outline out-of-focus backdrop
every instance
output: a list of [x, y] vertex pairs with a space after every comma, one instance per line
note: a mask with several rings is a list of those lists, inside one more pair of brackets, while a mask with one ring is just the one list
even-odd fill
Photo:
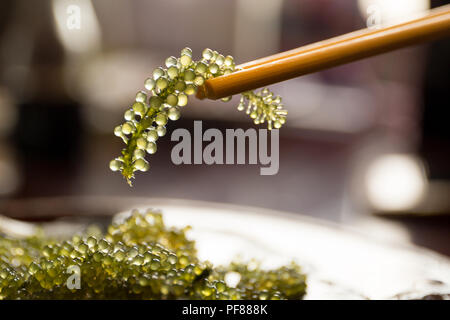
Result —
[[[234, 56], [237, 64], [363, 28], [401, 22], [423, 14], [428, 8], [445, 4], [449, 1], [407, 0], [362, 0], [346, 1], [324, 0], [154, 0], [150, 1], [92, 0], [2, 0], [0, 4], [0, 213], [7, 214], [8, 205], [36, 197], [91, 195], [166, 197], [213, 201], [277, 209], [316, 217], [351, 226], [375, 237], [400, 242], [412, 242], [450, 255], [450, 127], [445, 116], [448, 106], [450, 40], [445, 40], [401, 50], [274, 85], [272, 89], [282, 96], [289, 112], [287, 125], [280, 130], [280, 170], [276, 176], [260, 176], [258, 165], [173, 165], [170, 158], [172, 143], [169, 135], [159, 141], [157, 153], [150, 158], [151, 170], [145, 174], [138, 174], [133, 188], [129, 187], [119, 174], [111, 172], [108, 166], [110, 160], [118, 155], [124, 144], [112, 133], [148, 75], [169, 56], [178, 54], [183, 47], [190, 46], [197, 57], [206, 46]], [[192, 100], [183, 111], [182, 119], [169, 125], [169, 132], [176, 127], [193, 128], [193, 120], [202, 119], [204, 128], [250, 128], [254, 126], [245, 115], [237, 111], [235, 99], [230, 103]]]

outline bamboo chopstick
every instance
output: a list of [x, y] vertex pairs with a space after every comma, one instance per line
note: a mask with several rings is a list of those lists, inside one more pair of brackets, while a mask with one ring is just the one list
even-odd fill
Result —
[[390, 51], [410, 45], [433, 40], [450, 35], [450, 4], [430, 10], [426, 16], [400, 24], [374, 30], [364, 29], [287, 51], [239, 65], [236, 69], [242, 69], [230, 74], [210, 79], [198, 90], [197, 98], [204, 98], [217, 99], [268, 85], [354, 61]]

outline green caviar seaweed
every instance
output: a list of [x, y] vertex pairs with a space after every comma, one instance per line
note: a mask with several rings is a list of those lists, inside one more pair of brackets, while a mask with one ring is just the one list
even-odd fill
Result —
[[[294, 263], [274, 270], [262, 270], [255, 261], [247, 264], [234, 262], [227, 266], [213, 267], [211, 263], [198, 260], [194, 243], [184, 235], [188, 228], [181, 229], [165, 227], [161, 214], [150, 211], [143, 213], [134, 211], [127, 219], [120, 223], [111, 224], [104, 235], [92, 236], [87, 233], [74, 235], [70, 240], [60, 241], [48, 238], [43, 235], [22, 239], [15, 239], [0, 235], [0, 299], [231, 299], [302, 299], [306, 290], [305, 276], [298, 265]], [[67, 286], [74, 267], [79, 267], [79, 287]], [[234, 277], [234, 283], [229, 282]]]
[[[192, 58], [192, 49], [184, 48], [181, 52], [180, 58], [170, 57], [165, 60], [165, 67], [157, 67], [144, 83], [145, 91], [139, 91], [136, 95], [135, 101], [123, 116], [126, 122], [114, 128], [114, 134], [122, 139], [126, 145], [120, 156], [110, 162], [110, 169], [114, 171], [120, 171], [130, 185], [136, 171], [148, 171], [150, 165], [145, 158], [146, 154], [154, 154], [157, 149], [156, 140], [166, 134], [166, 125], [169, 119], [173, 121], [180, 119], [180, 108], [185, 107], [188, 101], [188, 96], [196, 93], [198, 87], [202, 86], [207, 79], [229, 74], [235, 71], [235, 63], [232, 56], [224, 56], [208, 48], [203, 51], [201, 60], [195, 62]], [[276, 96], [266, 88], [258, 92], [248, 91], [243, 93], [237, 109], [246, 112], [253, 120], [255, 124], [262, 124], [267, 122], [268, 129], [279, 128], [286, 122], [287, 111], [283, 109], [280, 96]], [[228, 102], [232, 97], [225, 97], [222, 101]]]

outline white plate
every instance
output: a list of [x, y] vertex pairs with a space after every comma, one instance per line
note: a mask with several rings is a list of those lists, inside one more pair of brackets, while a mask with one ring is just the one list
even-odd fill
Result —
[[[130, 207], [144, 209], [151, 207], [162, 211], [167, 225], [180, 226], [191, 225], [193, 229], [188, 236], [196, 240], [200, 258], [209, 260], [216, 264], [226, 264], [238, 256], [246, 259], [257, 258], [267, 267], [277, 266], [295, 260], [303, 267], [308, 276], [307, 299], [362, 299], [421, 298], [428, 295], [439, 294], [447, 297], [450, 292], [450, 259], [425, 249], [414, 246], [402, 246], [381, 242], [340, 226], [296, 214], [291, 214], [263, 209], [184, 200], [160, 199], [134, 199]], [[122, 212], [119, 218], [128, 213]]]

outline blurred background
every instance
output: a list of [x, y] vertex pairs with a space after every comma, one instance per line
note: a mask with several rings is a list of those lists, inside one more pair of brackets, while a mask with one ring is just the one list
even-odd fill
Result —
[[[280, 132], [280, 170], [276, 176], [259, 176], [259, 165], [172, 165], [169, 152], [174, 144], [168, 135], [159, 141], [157, 153], [150, 158], [151, 170], [145, 174], [138, 174], [133, 188], [129, 187], [119, 174], [110, 172], [108, 162], [119, 154], [124, 143], [113, 135], [113, 128], [122, 122], [123, 113], [151, 71], [171, 55], [177, 56], [183, 47], [190, 46], [197, 58], [205, 47], [234, 56], [237, 64], [367, 27], [372, 28], [408, 20], [449, 1], [409, 0], [360, 0], [344, 1], [322, 0], [155, 0], [149, 1], [91, 0], [1, 0], [0, 5], [0, 213], [13, 216], [18, 204], [37, 197], [73, 196], [164, 197], [212, 201], [276, 209], [333, 221], [385, 240], [407, 243], [411, 242], [450, 255], [450, 130], [445, 115], [448, 107], [450, 39], [409, 48], [273, 85], [271, 89], [282, 96], [289, 113], [287, 124]], [[252, 128], [252, 121], [236, 110], [237, 101], [231, 102], [192, 100], [184, 110], [182, 119], [169, 125], [169, 132], [176, 127], [193, 128], [193, 120], [203, 120], [203, 128]]]

